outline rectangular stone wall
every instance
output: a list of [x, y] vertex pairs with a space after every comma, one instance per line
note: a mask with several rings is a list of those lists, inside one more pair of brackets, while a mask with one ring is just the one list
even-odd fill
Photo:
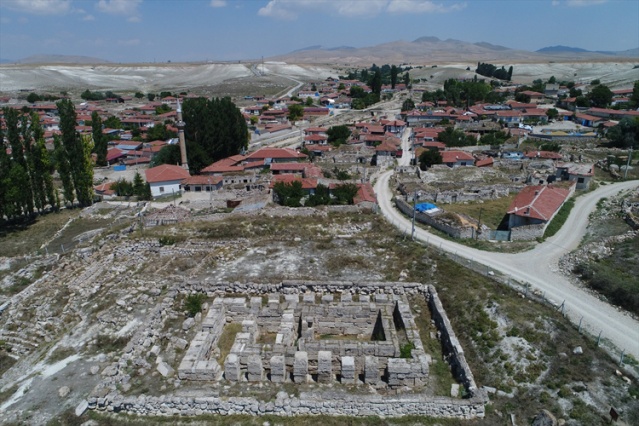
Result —
[[463, 384], [468, 394], [473, 395], [478, 391], [471, 369], [466, 361], [463, 349], [456, 336], [434, 286], [428, 285], [429, 297], [429, 305], [433, 319], [437, 327], [441, 334], [441, 339], [444, 349], [449, 357], [449, 361], [456, 379]]
[[[469, 239], [474, 237], [474, 228], [470, 227], [454, 227], [437, 220], [436, 217], [432, 217], [426, 214], [417, 212], [415, 216], [416, 221], [426, 224], [445, 233], [453, 238], [462, 239]], [[413, 213], [413, 207], [400, 198], [396, 198], [396, 204], [399, 210], [407, 216], [412, 217]]]
[[265, 402], [252, 397], [230, 397], [222, 396], [200, 397], [189, 397], [167, 396], [155, 397], [119, 396], [113, 397], [109, 395], [105, 398], [88, 398], [88, 408], [141, 415], [172, 416], [192, 416], [196, 414], [206, 414], [227, 415], [231, 414], [292, 416], [303, 415], [360, 416], [401, 417], [410, 415], [446, 418], [466, 419], [483, 418], [485, 414], [485, 404], [488, 400], [482, 395], [477, 395], [467, 399], [458, 399], [442, 397], [424, 397], [420, 395], [401, 395], [397, 396], [332, 394], [314, 392], [310, 393], [302, 392], [299, 397], [290, 398], [285, 392], [279, 392], [275, 401]]
[[535, 240], [542, 237], [545, 231], [547, 224], [537, 224], [533, 225], [519, 226], [511, 228], [511, 241], [528, 241]]

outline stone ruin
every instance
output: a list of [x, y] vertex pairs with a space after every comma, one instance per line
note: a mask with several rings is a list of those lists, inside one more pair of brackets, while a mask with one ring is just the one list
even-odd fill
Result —
[[[259, 382], [267, 380], [276, 383], [292, 382], [297, 383], [316, 382], [320, 383], [367, 384], [397, 388], [422, 386], [427, 381], [431, 357], [425, 353], [406, 296], [385, 294], [361, 295], [355, 301], [351, 293], [342, 293], [338, 301], [334, 300], [338, 295], [309, 292], [302, 294], [272, 294], [267, 297], [219, 297], [215, 299], [178, 368], [178, 377], [183, 380], [203, 380], [237, 382]], [[242, 324], [223, 366], [214, 359], [221, 352], [217, 346], [224, 329], [234, 324]], [[402, 347], [413, 348], [402, 355]]]
[[[104, 369], [102, 381], [76, 409], [76, 414], [86, 409], [160, 416], [229, 415], [233, 414], [290, 416], [309, 415], [398, 417], [410, 415], [464, 419], [483, 418], [488, 397], [486, 391], [477, 387], [461, 346], [433, 286], [410, 282], [342, 282], [286, 281], [264, 284], [246, 282], [208, 283], [197, 280], [185, 281], [175, 291], [169, 292], [147, 316], [120, 356]], [[408, 301], [408, 296], [424, 298], [430, 310], [432, 324], [438, 330], [422, 338], [438, 340], [456, 383], [451, 386], [451, 397], [433, 396], [427, 385], [431, 357], [425, 353]], [[185, 321], [184, 330], [196, 325], [197, 331], [191, 342], [175, 337], [165, 347], [160, 336], [166, 320], [172, 317], [172, 307], [177, 294], [204, 293], [215, 299], [204, 313]], [[132, 377], [127, 368], [131, 363], [146, 370], [154, 358], [158, 376], [176, 389], [157, 396], [135, 393], [127, 395]], [[164, 352], [171, 345], [186, 350], [175, 371], [164, 358]], [[290, 394], [291, 385], [298, 389]], [[242, 394], [249, 389], [252, 395]], [[463, 397], [458, 397], [461, 386]]]

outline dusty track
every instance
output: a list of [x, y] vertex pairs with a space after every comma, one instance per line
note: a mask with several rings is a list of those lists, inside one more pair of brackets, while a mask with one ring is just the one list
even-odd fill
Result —
[[[602, 337], [627, 353], [639, 359], [639, 322], [628, 314], [599, 299], [582, 288], [575, 285], [558, 271], [558, 262], [561, 256], [576, 248], [585, 233], [589, 215], [594, 209], [599, 198], [612, 196], [618, 192], [636, 187], [639, 181], [630, 181], [604, 186], [578, 198], [565, 226], [554, 236], [530, 251], [516, 254], [506, 254], [480, 251], [436, 236], [421, 228], [416, 229], [415, 238], [461, 257], [478, 262], [528, 284], [545, 293], [546, 298], [560, 305], [565, 300], [565, 313], [576, 324], [583, 317], [582, 327], [595, 336], [602, 332]], [[389, 179], [394, 171], [388, 171], [380, 176], [375, 187], [382, 213], [394, 224], [404, 230], [409, 230], [412, 222], [392, 206], [392, 192], [389, 186]], [[402, 158], [402, 163], [408, 160]]]

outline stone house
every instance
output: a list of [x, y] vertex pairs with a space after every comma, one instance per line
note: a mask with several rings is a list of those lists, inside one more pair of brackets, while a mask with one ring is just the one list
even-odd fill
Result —
[[507, 211], [508, 217], [508, 230], [519, 227], [533, 225], [543, 225], [541, 234], [543, 235], [543, 230], [556, 214], [567, 199], [571, 196], [575, 189], [575, 185], [546, 185], [535, 185], [526, 187], [515, 197]]
[[190, 176], [189, 171], [179, 166], [164, 164], [159, 166], [148, 169], [145, 171], [146, 181], [150, 184], [151, 192], [153, 197], [158, 197], [181, 193], [182, 189], [182, 181]]
[[442, 159], [442, 163], [449, 167], [468, 166], [473, 166], [475, 161], [474, 157], [470, 154], [464, 151], [441, 151]]
[[564, 181], [576, 182], [576, 189], [588, 189], [591, 181], [594, 175], [594, 164], [559, 163], [556, 167], [556, 177], [561, 180]]

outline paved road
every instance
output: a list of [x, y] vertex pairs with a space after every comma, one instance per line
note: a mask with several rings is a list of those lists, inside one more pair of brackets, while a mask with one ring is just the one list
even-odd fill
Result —
[[[421, 228], [416, 229], [415, 238], [421, 241], [441, 247], [441, 249], [480, 263], [508, 275], [517, 280], [530, 283], [532, 287], [544, 292], [546, 297], [559, 305], [565, 300], [566, 314], [573, 322], [578, 323], [583, 315], [582, 327], [597, 336], [602, 330], [602, 339], [607, 339], [619, 348], [639, 359], [639, 322], [627, 314], [600, 300], [581, 288], [574, 285], [558, 271], [558, 260], [564, 254], [576, 248], [585, 233], [590, 212], [594, 209], [598, 200], [603, 197], [609, 197], [623, 190], [637, 187], [639, 181], [630, 181], [603, 186], [577, 199], [566, 225], [554, 236], [530, 251], [516, 254], [505, 254], [481, 251], [438, 237]], [[382, 213], [396, 226], [409, 233], [411, 221], [392, 206], [392, 191], [389, 187], [389, 179], [394, 171], [388, 171], [380, 175], [375, 187]], [[405, 165], [411, 155], [405, 151], [400, 163]]]

